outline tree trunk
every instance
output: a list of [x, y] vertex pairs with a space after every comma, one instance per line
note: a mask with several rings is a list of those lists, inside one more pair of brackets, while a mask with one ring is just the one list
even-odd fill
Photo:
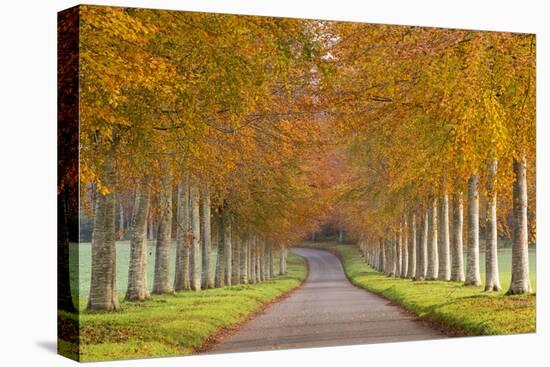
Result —
[[[69, 189], [66, 185], [57, 195], [57, 204], [58, 208], [57, 215], [57, 228], [58, 240], [57, 257], [58, 265], [57, 269], [58, 275], [57, 295], [58, 303], [58, 310], [62, 310], [72, 312], [76, 312], [71, 292], [70, 265], [69, 261], [70, 253], [70, 244], [68, 220], [70, 209], [70, 200]], [[77, 291], [77, 296], [80, 294]]]
[[241, 265], [240, 276], [240, 280], [241, 284], [248, 284], [248, 280], [249, 258], [248, 256], [249, 252], [249, 238], [247, 237], [240, 241], [242, 242], [241, 243], [240, 263]]
[[386, 270], [386, 259], [385, 242], [383, 238], [380, 238], [379, 241], [379, 269], [377, 269], [381, 272], [385, 272]]
[[128, 301], [143, 301], [149, 297], [149, 291], [147, 285], [147, 241], [146, 237], [147, 227], [147, 220], [149, 208], [149, 193], [148, 182], [144, 181], [137, 190], [134, 202], [134, 207], [130, 230], [131, 239], [130, 246], [130, 262], [128, 276], [128, 285], [125, 299]]
[[202, 259], [200, 235], [200, 193], [198, 186], [194, 182], [190, 187], [191, 222], [192, 242], [192, 251], [191, 251], [193, 262], [192, 260], [191, 279], [191, 288], [194, 290], [201, 290], [202, 272]]
[[232, 257], [232, 285], [236, 285], [240, 284], [240, 269], [241, 265], [240, 263], [241, 243], [241, 239], [238, 235], [233, 235], [232, 240], [232, 246], [233, 250]]
[[391, 276], [395, 276], [397, 267], [396, 257], [397, 257], [396, 249], [396, 245], [395, 234], [391, 232], [390, 233], [390, 237], [388, 240], [389, 249], [390, 257], [390, 264], [389, 262], [390, 268], [390, 274]]
[[416, 232], [417, 239], [416, 243], [417, 247], [416, 252], [417, 259], [416, 260], [416, 269], [415, 280], [424, 280], [426, 272], [427, 266], [426, 262], [427, 258], [427, 218], [427, 211], [420, 210], [419, 220], [417, 224], [417, 234]]
[[496, 188], [497, 160], [491, 159], [488, 165], [487, 196], [486, 227], [485, 225], [486, 237], [485, 249], [486, 257], [486, 274], [485, 291], [498, 291], [501, 289], [499, 277], [498, 266], [497, 239], [498, 241], [497, 222], [497, 197]]
[[226, 209], [222, 213], [223, 237], [224, 252], [225, 262], [225, 282], [226, 286], [232, 286], [232, 251], [231, 224], [231, 220], [230, 215]]
[[226, 265], [224, 238], [223, 239], [224, 231], [223, 226], [222, 217], [219, 212], [216, 212], [215, 217], [216, 233], [217, 251], [216, 262], [216, 266], [215, 287], [220, 288], [225, 286], [225, 263]]
[[400, 228], [398, 232], [394, 233], [394, 237], [393, 241], [394, 243], [394, 247], [395, 259], [394, 257], [395, 265], [395, 269], [394, 276], [399, 277], [401, 274], [402, 257], [401, 242], [400, 235], [401, 237], [401, 225], [400, 223]]
[[429, 209], [428, 232], [428, 247], [427, 252], [428, 264], [427, 268], [426, 279], [431, 280], [436, 280], [438, 275], [438, 212], [437, 208], [438, 206], [437, 199], [433, 199], [432, 203]]
[[400, 228], [400, 245], [402, 249], [402, 257], [401, 274], [400, 272], [401, 278], [407, 278], [408, 266], [408, 225], [406, 218], [402, 225]]
[[339, 229], [338, 232], [338, 241], [339, 243], [343, 243], [344, 239], [344, 233], [342, 229]]
[[415, 214], [412, 214], [409, 223], [408, 247], [408, 259], [407, 274], [407, 278], [414, 279], [416, 272], [416, 218]]
[[449, 214], [448, 195], [445, 193], [441, 199], [439, 217], [439, 239], [438, 243], [439, 247], [438, 256], [438, 262], [439, 266], [438, 273], [438, 280], [450, 280], [450, 253], [449, 218]]
[[479, 286], [481, 283], [479, 265], [479, 202], [478, 179], [478, 175], [472, 175], [468, 182], [468, 237], [467, 260], [467, 268], [465, 285], [472, 285]]
[[280, 251], [280, 259], [279, 274], [282, 275], [286, 275], [287, 271], [287, 250], [286, 246], [282, 245], [281, 244]]
[[268, 263], [267, 258], [267, 241], [263, 239], [261, 247], [261, 279], [262, 281], [266, 281], [268, 279], [267, 274]]
[[453, 236], [451, 252], [452, 250], [451, 259], [452, 257], [451, 280], [456, 281], [464, 281], [465, 279], [464, 275], [463, 254], [463, 197], [462, 192], [458, 192], [453, 195]]
[[273, 242], [270, 242], [269, 249], [269, 261], [268, 272], [269, 278], [273, 278], [275, 275], [275, 271], [274, 267], [275, 263], [274, 258], [274, 246]]
[[190, 225], [189, 210], [189, 189], [186, 179], [182, 179], [178, 184], [176, 218], [176, 260], [174, 284], [174, 290], [179, 291], [187, 289], [190, 289], [189, 270], [189, 250], [190, 244], [189, 229]]
[[118, 236], [117, 236], [119, 240], [123, 240], [125, 236], [125, 228], [124, 223], [125, 225], [124, 209], [122, 204], [120, 202], [119, 207], [119, 221]]
[[255, 255], [256, 277], [256, 282], [260, 282], [262, 281], [261, 268], [261, 240], [257, 238], [256, 243]]
[[214, 275], [211, 269], [211, 251], [212, 247], [211, 238], [211, 205], [209, 189], [204, 187], [202, 198], [202, 225], [204, 237], [203, 240], [203, 261], [204, 283], [204, 288], [206, 289], [214, 287]]
[[531, 288], [529, 274], [528, 249], [528, 229], [527, 206], [526, 157], [523, 153], [519, 159], [514, 159], [513, 166], [515, 178], [513, 186], [513, 211], [512, 272], [512, 280], [507, 294], [526, 294], [532, 292]]
[[[117, 292], [116, 281], [116, 252], [115, 203], [115, 193], [103, 194], [99, 193], [97, 200], [96, 214], [93, 231], [92, 246], [92, 264], [90, 294], [87, 307], [88, 310], [100, 310], [111, 311], [120, 309]], [[109, 165], [107, 176], [107, 184], [113, 183], [111, 179], [112, 175], [110, 166]]]
[[256, 253], [257, 249], [257, 240], [256, 236], [253, 236], [252, 241], [250, 245], [250, 259], [249, 257], [250, 262], [251, 282], [253, 283], [257, 283], [257, 266], [256, 261], [257, 263], [257, 257]]
[[159, 202], [160, 210], [159, 226], [157, 238], [154, 278], [153, 293], [158, 294], [168, 293], [172, 292], [169, 279], [169, 269], [171, 245], [171, 232], [172, 210], [172, 189], [169, 184], [167, 179], [164, 179], [162, 183], [162, 188], [160, 194], [160, 198]]
[[153, 218], [151, 217], [149, 217], [148, 222], [148, 230], [147, 239], [151, 241], [154, 240], [154, 229]]

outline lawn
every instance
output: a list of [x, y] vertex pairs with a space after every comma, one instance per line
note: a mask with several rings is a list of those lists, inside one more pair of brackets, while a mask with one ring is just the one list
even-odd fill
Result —
[[[307, 265], [302, 257], [289, 252], [288, 263], [288, 274], [255, 285], [241, 285], [211, 290], [179, 292], [173, 295], [153, 296], [151, 300], [136, 303], [122, 302], [123, 311], [110, 313], [102, 312], [91, 313], [83, 312], [78, 316], [61, 312], [61, 338], [58, 347], [76, 357], [77, 345], [73, 343], [80, 337], [80, 360], [84, 361], [184, 355], [193, 354], [202, 348], [209, 338], [238, 325], [270, 302], [299, 286], [305, 279], [307, 272]], [[77, 319], [81, 323], [78, 329]], [[125, 289], [119, 285], [120, 290]]]
[[[509, 249], [502, 249], [500, 256], [500, 279], [503, 288], [502, 292], [486, 293], [483, 287], [465, 286], [460, 282], [418, 281], [388, 277], [372, 268], [365, 263], [358, 248], [353, 245], [341, 245], [333, 243], [304, 243], [303, 247], [312, 247], [329, 250], [338, 254], [342, 260], [346, 274], [352, 283], [359, 287], [367, 289], [401, 305], [406, 309], [421, 317], [441, 326], [453, 335], [485, 335], [527, 333], [536, 331], [536, 295], [504, 296], [510, 282], [509, 268], [504, 267], [510, 261]], [[533, 290], [536, 286], [535, 253], [530, 251], [531, 279]], [[484, 282], [484, 273], [481, 278]]]

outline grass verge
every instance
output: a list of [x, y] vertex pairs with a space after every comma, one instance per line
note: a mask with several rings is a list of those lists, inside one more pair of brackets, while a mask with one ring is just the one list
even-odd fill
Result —
[[[59, 348], [61, 353], [79, 357], [80, 361], [92, 361], [164, 356], [188, 355], [205, 350], [205, 344], [209, 342], [214, 335], [222, 335], [224, 331], [234, 329], [268, 304], [299, 286], [306, 279], [307, 269], [305, 259], [289, 252], [288, 263], [288, 274], [257, 284], [236, 286], [197, 292], [189, 291], [181, 292], [171, 295], [154, 296], [148, 301], [135, 303], [123, 302], [123, 311], [110, 313], [104, 312], [84, 312], [78, 315], [60, 312], [61, 321]], [[80, 346], [76, 343], [79, 338]]]
[[365, 263], [358, 248], [352, 245], [340, 245], [332, 243], [306, 243], [302, 246], [328, 250], [338, 255], [342, 261], [348, 279], [355, 285], [373, 292], [401, 305], [407, 310], [428, 321], [440, 326], [453, 335], [460, 336], [529, 333], [536, 331], [536, 295], [505, 296], [506, 286], [503, 291], [490, 293], [484, 292], [484, 287], [466, 286], [458, 282], [426, 281], [414, 281], [407, 279], [388, 277], [372, 268]]

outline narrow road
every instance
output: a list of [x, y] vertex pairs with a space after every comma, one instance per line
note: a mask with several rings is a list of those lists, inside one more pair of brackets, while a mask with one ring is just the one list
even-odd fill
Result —
[[269, 307], [261, 314], [241, 328], [238, 332], [212, 348], [211, 353], [236, 352], [313, 347], [420, 340], [442, 338], [446, 336], [417, 321], [400, 307], [391, 304], [386, 299], [352, 285], [345, 276], [341, 263], [336, 256], [328, 252], [312, 249], [298, 248], [291, 251], [306, 258], [309, 266], [309, 275], [303, 286], [284, 300]]

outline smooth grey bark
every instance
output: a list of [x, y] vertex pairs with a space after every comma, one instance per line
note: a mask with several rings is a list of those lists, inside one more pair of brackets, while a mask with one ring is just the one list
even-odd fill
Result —
[[216, 261], [216, 268], [215, 281], [214, 285], [216, 288], [225, 287], [225, 262], [226, 264], [225, 255], [225, 249], [223, 237], [224, 232], [223, 227], [222, 218], [219, 212], [216, 212], [214, 216], [215, 221], [216, 233], [217, 252]]
[[486, 188], [487, 194], [486, 229], [486, 241], [485, 246], [486, 260], [485, 275], [486, 273], [485, 291], [498, 291], [501, 289], [498, 269], [498, 252], [497, 242], [498, 238], [497, 223], [497, 203], [496, 182], [497, 168], [498, 164], [496, 159], [491, 159], [488, 164], [488, 175]]
[[252, 266], [251, 254], [252, 238], [249, 233], [248, 235], [247, 233], [246, 248], [246, 270], [247, 276], [246, 274], [248, 284], [252, 283], [252, 275], [251, 264]]
[[287, 250], [286, 246], [282, 245], [281, 244], [280, 251], [280, 257], [279, 274], [282, 275], [286, 275], [287, 271]]
[[192, 256], [191, 281], [191, 288], [194, 290], [201, 290], [202, 272], [202, 258], [200, 228], [200, 224], [201, 220], [200, 215], [200, 192], [196, 183], [193, 183], [190, 187], [191, 222], [192, 246], [192, 250], [191, 252]]
[[526, 294], [532, 291], [530, 283], [529, 273], [528, 250], [528, 229], [527, 206], [527, 192], [526, 169], [527, 164], [524, 152], [519, 158], [514, 158], [513, 167], [515, 179], [513, 186], [513, 210], [512, 243], [512, 277], [510, 287], [506, 294]]
[[385, 272], [386, 268], [386, 261], [385, 240], [382, 238], [380, 238], [379, 241], [379, 271], [381, 272]]
[[416, 235], [416, 215], [412, 213], [409, 223], [408, 246], [408, 259], [407, 274], [407, 278], [414, 279], [416, 272], [416, 240], [417, 242]]
[[249, 259], [250, 275], [249, 282], [252, 283], [257, 283], [256, 267], [256, 251], [257, 243], [256, 236], [253, 236], [250, 243], [249, 248], [250, 256], [249, 254]]
[[394, 255], [393, 251], [394, 247], [391, 239], [385, 239], [384, 241], [385, 253], [386, 254], [385, 258], [386, 262], [385, 267], [385, 274], [388, 276], [394, 276], [395, 274], [395, 268]]
[[211, 252], [212, 248], [211, 233], [211, 203], [209, 190], [206, 186], [202, 192], [202, 225], [201, 227], [203, 235], [202, 244], [203, 242], [203, 273], [204, 277], [203, 282], [203, 289], [214, 288], [214, 275], [211, 269]]
[[275, 275], [275, 271], [273, 268], [273, 241], [269, 240], [267, 243], [267, 260], [266, 258], [267, 264], [267, 279], [271, 279]]
[[453, 196], [453, 211], [453, 233], [451, 251], [452, 266], [451, 267], [451, 280], [456, 281], [464, 281], [465, 279], [464, 273], [463, 246], [463, 196], [462, 192], [456, 192]]
[[141, 301], [146, 299], [150, 296], [147, 284], [147, 241], [146, 237], [147, 227], [147, 220], [149, 209], [149, 191], [148, 184], [145, 180], [137, 189], [134, 201], [134, 207], [130, 230], [131, 239], [130, 242], [130, 260], [128, 276], [128, 283], [125, 300], [130, 301]]
[[246, 236], [245, 238], [241, 240], [240, 265], [241, 263], [240, 278], [240, 283], [243, 284], [248, 284], [248, 278], [249, 260], [248, 256], [249, 252], [248, 246], [249, 248], [249, 240]]
[[402, 257], [401, 274], [400, 272], [401, 278], [407, 278], [408, 264], [408, 223], [406, 219], [405, 220], [400, 228], [400, 237], [402, 253]]
[[119, 203], [119, 227], [117, 232], [118, 236], [117, 236], [119, 240], [123, 240], [125, 236], [125, 223], [124, 208], [122, 204], [123, 203]]
[[395, 253], [394, 262], [395, 260], [394, 276], [399, 277], [401, 274], [402, 259], [401, 238], [400, 239], [401, 233], [401, 224], [398, 232], [394, 233], [394, 240], [393, 238], [394, 246], [394, 255]]
[[189, 230], [190, 226], [189, 197], [189, 188], [187, 184], [187, 179], [183, 179], [178, 183], [176, 216], [176, 253], [174, 285], [174, 290], [178, 291], [190, 289], [189, 264], [189, 249], [191, 245], [190, 240], [190, 235]]
[[241, 244], [241, 238], [235, 234], [233, 234], [232, 239], [232, 247], [233, 251], [232, 256], [232, 275], [231, 273], [232, 281], [232, 285], [240, 284], [240, 270], [241, 266], [240, 262]]
[[467, 259], [467, 264], [465, 285], [471, 285], [478, 286], [481, 284], [479, 264], [479, 202], [478, 179], [478, 175], [476, 174], [470, 177], [468, 183], [468, 236]]
[[262, 281], [264, 281], [268, 279], [268, 271], [267, 246], [267, 242], [264, 238], [264, 240], [262, 240], [261, 253], [261, 277]]
[[159, 204], [160, 210], [159, 226], [156, 245], [156, 251], [154, 275], [153, 293], [158, 294], [169, 293], [173, 291], [169, 280], [169, 269], [171, 245], [171, 233], [172, 211], [172, 188], [169, 184], [169, 180], [165, 177], [162, 181], [162, 188], [160, 192]]
[[[100, 310], [111, 311], [120, 309], [118, 298], [116, 283], [116, 252], [115, 203], [115, 193], [102, 194], [100, 193], [97, 198], [96, 209], [92, 240], [92, 263], [90, 293], [87, 308], [89, 310]], [[112, 177], [111, 166], [107, 164], [107, 184], [113, 182]]]
[[439, 269], [438, 270], [438, 280], [450, 280], [450, 245], [449, 222], [449, 203], [448, 194], [445, 193], [441, 198], [439, 216], [439, 225], [438, 258]]
[[262, 242], [261, 244], [261, 239], [258, 238], [256, 242], [255, 256], [256, 274], [256, 281], [261, 283], [262, 279], [262, 275], [261, 252]]
[[344, 233], [342, 229], [339, 229], [338, 232], [338, 241], [339, 243], [343, 243], [344, 237]]
[[225, 273], [224, 277], [226, 286], [232, 286], [232, 256], [233, 252], [232, 245], [232, 228], [230, 215], [228, 211], [224, 210], [222, 213], [223, 237], [224, 252], [225, 264]]
[[152, 217], [149, 217], [148, 222], [147, 239], [151, 241], [154, 240], [154, 222]]
[[421, 210], [420, 212], [419, 219], [417, 224], [416, 241], [417, 248], [416, 249], [416, 271], [414, 279], [417, 280], [424, 280], [427, 268], [426, 264], [427, 254], [427, 211]]
[[426, 280], [436, 280], [438, 275], [438, 208], [438, 203], [436, 198], [434, 198], [429, 208], [428, 229], [428, 243], [427, 254], [428, 262], [426, 276]]

